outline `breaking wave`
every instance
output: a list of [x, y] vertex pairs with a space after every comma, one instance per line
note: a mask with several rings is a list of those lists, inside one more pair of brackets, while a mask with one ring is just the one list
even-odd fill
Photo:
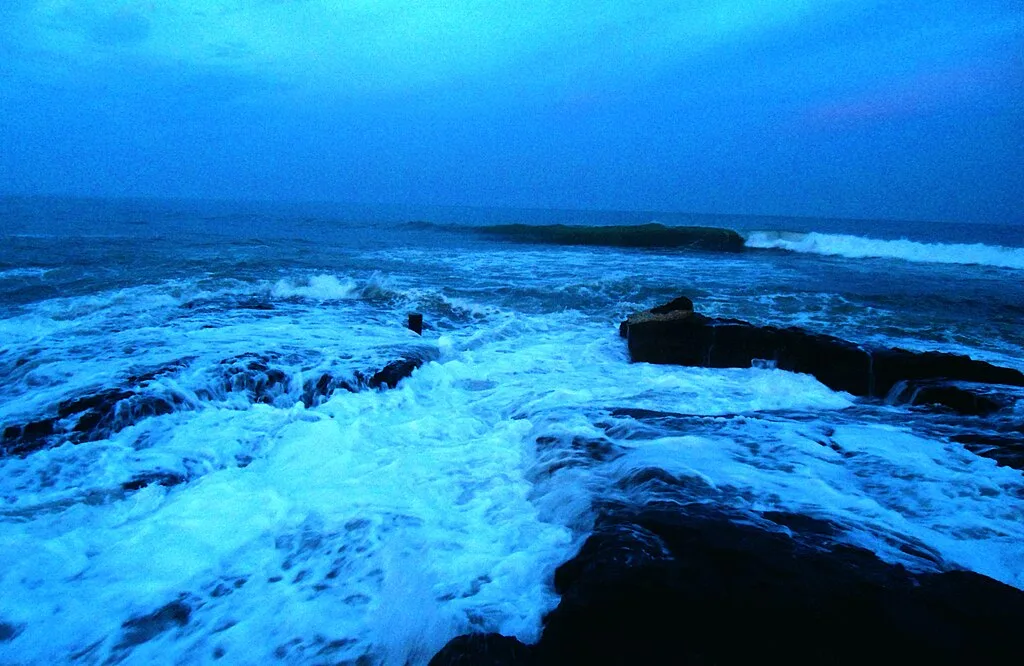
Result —
[[747, 248], [779, 249], [802, 253], [859, 258], [885, 258], [928, 263], [979, 265], [1024, 270], [1024, 248], [997, 246], [982, 244], [957, 244], [925, 243], [907, 240], [887, 240], [850, 235], [777, 231], [753, 231], [748, 234], [745, 244]]

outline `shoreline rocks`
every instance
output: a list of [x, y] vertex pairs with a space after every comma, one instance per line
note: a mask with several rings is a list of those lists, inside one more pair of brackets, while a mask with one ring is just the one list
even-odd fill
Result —
[[232, 395], [244, 395], [248, 404], [279, 404], [283, 401], [300, 401], [308, 408], [319, 405], [336, 392], [392, 389], [426, 362], [436, 357], [436, 350], [423, 346], [407, 350], [382, 368], [345, 374], [323, 373], [314, 379], [305, 379], [299, 391], [295, 390], [296, 378], [280, 367], [276, 355], [245, 354], [223, 360], [209, 367], [209, 381], [190, 394], [154, 382], [159, 378], [175, 376], [189, 366], [190, 359], [183, 359], [146, 373], [125, 377], [123, 386], [105, 388], [62, 401], [44, 418], [5, 426], [0, 432], [0, 458], [10, 456], [22, 457], [69, 442], [77, 445], [103, 439], [145, 419], [178, 411], [200, 409], [203, 402], [223, 400]]
[[[745, 514], [704, 504], [652, 504], [604, 511], [580, 551], [555, 572], [555, 589], [563, 596], [558, 606], [545, 617], [542, 637], [535, 646], [524, 646], [513, 638], [475, 635], [454, 638], [430, 664], [507, 664], [543, 666], [562, 664], [741, 664], [745, 663], [858, 664], [896, 659], [935, 664], [996, 663], [1016, 653], [1016, 632], [1024, 618], [1024, 591], [967, 571], [912, 572], [900, 565], [883, 562], [872, 552], [837, 541], [841, 536], [830, 522], [805, 516], [772, 512]], [[501, 645], [500, 653], [491, 657], [490, 645]]]
[[[684, 297], [664, 306], [632, 315], [620, 325], [620, 335], [626, 337], [631, 359], [636, 362], [717, 368], [750, 367], [756, 360], [771, 363], [779, 369], [813, 375], [829, 388], [864, 397], [884, 398], [902, 382], [963, 382], [1024, 387], [1024, 373], [960, 355], [938, 352], [916, 352], [898, 348], [869, 348], [830, 335], [813, 333], [794, 327], [757, 326], [741, 320], [708, 317], [693, 311], [691, 302]], [[970, 409], [991, 410], [994, 402], [966, 400], [963, 391], [947, 390], [930, 390], [939, 402], [955, 409], [958, 404], [968, 404]]]

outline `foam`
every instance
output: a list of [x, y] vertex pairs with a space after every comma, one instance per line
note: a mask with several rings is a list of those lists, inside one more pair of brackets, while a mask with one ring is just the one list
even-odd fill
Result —
[[17, 268], [0, 271], [0, 280], [8, 280], [28, 278], [43, 278], [51, 269], [32, 267], [26, 267], [24, 268]]
[[[365, 656], [380, 663], [424, 663], [448, 638], [469, 631], [497, 631], [534, 641], [544, 614], [557, 603], [551, 576], [587, 536], [595, 505], [610, 499], [650, 500], [664, 489], [619, 483], [649, 466], [699, 481], [689, 487], [702, 498], [752, 510], [792, 510], [840, 521], [850, 540], [912, 567], [964, 566], [1023, 588], [1022, 476], [955, 445], [902, 427], [898, 411], [865, 413], [850, 396], [830, 391], [812, 377], [766, 368], [716, 370], [631, 363], [615, 326], [623, 311], [697, 284], [712, 292], [724, 280], [754, 284], [764, 270], [755, 254], [680, 260], [679, 256], [605, 250], [453, 251], [402, 248], [356, 256], [346, 270], [273, 268], [270, 279], [184, 278], [26, 304], [0, 325], [8, 350], [0, 359], [5, 389], [0, 414], [4, 426], [47, 414], [60, 399], [122, 385], [133, 375], [181, 362], [139, 390], [185, 396], [180, 409], [145, 418], [95, 441], [0, 460], [0, 620], [22, 628], [18, 637], [0, 645], [0, 661], [52, 662], [77, 654], [90, 664], [122, 658], [131, 663], [210, 660], [222, 650], [226, 663], [353, 661]], [[303, 380], [378, 367], [416, 345], [436, 346], [439, 354], [393, 390], [337, 393], [307, 409], [299, 400]], [[215, 387], [248, 353], [293, 379], [267, 405]], [[192, 607], [188, 621], [127, 646], [124, 626], [176, 601]], [[126, 481], [161, 473], [184, 482], [126, 491]], [[409, 308], [422, 310], [429, 326], [421, 338], [403, 327]], [[936, 555], [938, 566], [899, 549], [902, 543]], [[743, 306], [725, 290], [710, 309]]]
[[295, 297], [320, 301], [354, 299], [358, 294], [357, 283], [351, 278], [340, 279], [333, 275], [314, 275], [299, 283], [294, 282], [289, 279], [283, 279], [277, 282], [271, 291], [272, 295], [279, 298]]
[[841, 234], [805, 233], [770, 231], [753, 231], [746, 234], [745, 245], [750, 248], [781, 249], [795, 252], [854, 258], [883, 258], [930, 263], [978, 265], [1024, 270], [1024, 248], [996, 246], [981, 244], [956, 244], [926, 243], [907, 240], [889, 240]]

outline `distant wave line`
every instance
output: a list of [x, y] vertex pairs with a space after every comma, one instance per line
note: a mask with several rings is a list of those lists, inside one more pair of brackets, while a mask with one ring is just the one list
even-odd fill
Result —
[[903, 239], [887, 240], [850, 235], [777, 231], [753, 231], [746, 234], [745, 246], [749, 248], [785, 250], [795, 252], [854, 258], [879, 258], [900, 259], [913, 262], [993, 266], [997, 267], [1024, 270], [1024, 248], [986, 245], [981, 243], [962, 244], [926, 243]]

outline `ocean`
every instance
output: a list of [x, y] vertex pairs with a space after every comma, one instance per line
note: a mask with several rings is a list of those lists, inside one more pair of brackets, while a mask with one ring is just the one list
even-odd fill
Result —
[[[552, 573], [579, 549], [604, 502], [643, 503], [656, 488], [638, 481], [650, 470], [703, 480], [698, 500], [742, 511], [789, 511], [841, 524], [845, 541], [914, 571], [968, 569], [1024, 590], [1024, 475], [957, 442], [957, 435], [981, 428], [978, 419], [834, 392], [812, 377], [770, 367], [710, 369], [632, 363], [617, 324], [629, 314], [686, 294], [701, 313], [827, 333], [863, 344], [954, 352], [1024, 371], [1024, 226], [738, 216], [420, 207], [38, 198], [0, 198], [0, 557], [0, 663], [298, 663], [425, 664], [452, 636], [486, 630], [536, 642], [544, 615], [558, 604]], [[631, 225], [651, 223], [735, 228], [746, 240], [743, 253], [529, 244], [476, 233], [476, 227], [501, 223]], [[412, 355], [427, 361], [394, 388], [366, 386], [365, 378], [397, 359]], [[422, 337], [405, 327], [410, 311], [424, 314]], [[1024, 400], [1002, 417], [1012, 424], [1024, 422]]]

